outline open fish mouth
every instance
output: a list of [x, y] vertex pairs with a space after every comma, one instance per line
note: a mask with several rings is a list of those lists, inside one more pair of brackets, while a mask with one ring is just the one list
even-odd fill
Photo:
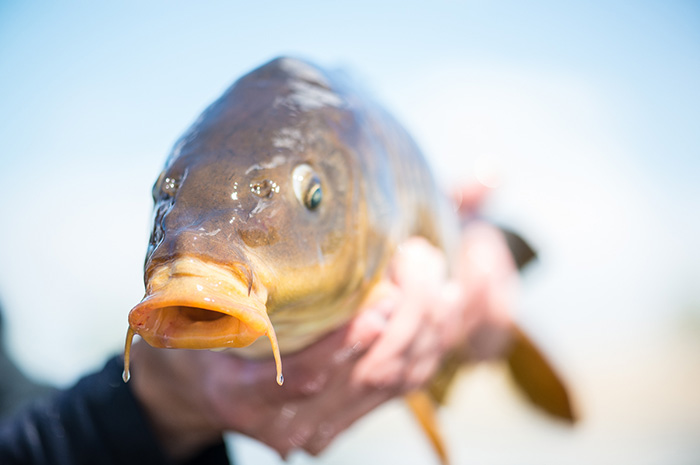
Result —
[[154, 269], [147, 282], [147, 289], [145, 298], [132, 309], [129, 315], [129, 330], [125, 352], [125, 379], [128, 379], [128, 358], [131, 341], [134, 334], [138, 334], [150, 345], [157, 348], [206, 349], [240, 348], [251, 344], [261, 336], [268, 336], [277, 366], [277, 380], [280, 385], [283, 381], [278, 343], [275, 333], [266, 310], [267, 291], [261, 286], [252, 285], [252, 279], [245, 279], [225, 267], [188, 257], [183, 257]]

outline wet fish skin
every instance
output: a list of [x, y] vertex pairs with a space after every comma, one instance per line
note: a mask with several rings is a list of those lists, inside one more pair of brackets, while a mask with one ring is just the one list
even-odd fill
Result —
[[[234, 348], [241, 356], [268, 357], [271, 349], [260, 335], [268, 337], [277, 362], [278, 382], [282, 383], [280, 355], [302, 349], [348, 321], [383, 275], [399, 243], [411, 236], [423, 236], [452, 257], [459, 231], [458, 219], [411, 136], [385, 111], [351, 86], [342, 75], [328, 72], [302, 60], [284, 57], [273, 60], [241, 78], [204, 112], [175, 145], [153, 189], [154, 223], [144, 269], [146, 296], [129, 314], [130, 333], [139, 334], [154, 347], [209, 349]], [[521, 331], [513, 325], [514, 343], [506, 354], [517, 381], [536, 405], [564, 419], [575, 418], [565, 386], [552, 368]], [[448, 463], [445, 449], [433, 418], [435, 405], [443, 400], [450, 383], [464, 359], [453, 353], [428, 390], [406, 398], [420, 419], [442, 462]], [[522, 264], [532, 259], [534, 252], [517, 235], [507, 231], [508, 242]], [[534, 383], [527, 377], [532, 368], [544, 379]], [[128, 374], [128, 338], [125, 366]]]
[[[412, 139], [388, 114], [346, 85], [341, 79], [300, 60], [279, 57], [240, 79], [218, 100], [212, 104], [176, 144], [154, 188], [156, 216], [144, 273], [147, 288], [155, 269], [183, 257], [192, 257], [227, 268], [254, 291], [263, 287], [267, 291], [266, 308], [278, 336], [282, 353], [298, 350], [347, 321], [382, 274], [398, 242], [411, 235], [422, 235], [440, 247], [447, 247], [449, 233], [456, 233], [456, 222], [441, 191], [437, 188], [425, 161]], [[299, 203], [291, 187], [293, 169], [303, 163], [312, 166], [321, 181], [324, 196], [319, 207], [312, 212]], [[267, 356], [269, 349], [258, 343], [249, 353]]]

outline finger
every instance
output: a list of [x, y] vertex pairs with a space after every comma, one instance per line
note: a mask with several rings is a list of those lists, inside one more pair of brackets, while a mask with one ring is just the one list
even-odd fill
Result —
[[468, 286], [469, 282], [480, 277], [493, 274], [500, 275], [511, 275], [517, 270], [503, 233], [491, 225], [481, 222], [475, 222], [462, 233], [461, 245], [459, 251], [459, 258], [456, 262], [460, 265], [456, 270], [456, 275], [464, 285]]
[[447, 275], [447, 263], [443, 253], [424, 238], [420, 237], [412, 237], [401, 244], [389, 268], [389, 274], [391, 278], [403, 292], [423, 292], [428, 285], [433, 289], [445, 280]]
[[465, 184], [453, 189], [451, 196], [454, 203], [460, 216], [464, 219], [477, 213], [480, 208], [481, 208], [492, 189], [481, 183], [475, 182], [476, 183]]
[[378, 390], [387, 392], [393, 396], [405, 391], [407, 379], [407, 374], [418, 358], [424, 356], [423, 351], [432, 351], [436, 342], [432, 334], [433, 329], [423, 314], [425, 302], [417, 301], [406, 298], [400, 302], [400, 309], [390, 320], [385, 331], [368, 353], [358, 361], [352, 381], [366, 392]]
[[466, 294], [462, 286], [456, 280], [451, 280], [443, 285], [441, 294], [442, 300], [441, 308], [443, 315], [439, 332], [441, 337], [440, 342], [442, 351], [446, 353], [458, 347], [463, 345], [465, 340], [468, 336], [470, 324], [469, 313], [469, 308], [467, 303]]
[[318, 453], [335, 437], [356, 420], [392, 396], [386, 393], [374, 392], [368, 394], [358, 389], [349, 380], [352, 370], [346, 370], [328, 381], [327, 386], [314, 396], [298, 398], [284, 404], [276, 417], [269, 421], [265, 428], [257, 433], [269, 445], [284, 454], [292, 449], [303, 448], [312, 453]]
[[[375, 302], [347, 325], [339, 329], [299, 352], [283, 357], [283, 367], [285, 378], [285, 383], [281, 388], [273, 384], [264, 385], [265, 394], [273, 398], [278, 398], [281, 392], [284, 398], [290, 400], [300, 397], [309, 396], [321, 391], [334, 377], [343, 376], [343, 372], [350, 370], [349, 365], [353, 363], [367, 351], [372, 346], [386, 326], [386, 315], [392, 311], [393, 305], [391, 298], [386, 296], [381, 300]], [[273, 362], [269, 361], [268, 366]]]
[[406, 376], [412, 365], [418, 358], [427, 355], [422, 352], [427, 351], [431, 357], [436, 356], [435, 351], [437, 336], [433, 332], [431, 321], [435, 313], [439, 313], [439, 293], [446, 271], [444, 255], [422, 238], [412, 238], [402, 243], [389, 272], [400, 291], [400, 297], [397, 303], [396, 310], [387, 323], [386, 329], [375, 345], [357, 365], [357, 380], [365, 384], [367, 389], [378, 389], [398, 393], [403, 391], [406, 383]]
[[402, 392], [409, 392], [423, 387], [435, 374], [443, 359], [447, 354], [463, 344], [464, 338], [464, 301], [459, 287], [454, 283], [445, 283], [440, 290], [437, 301], [432, 301], [425, 306], [430, 305], [430, 311], [425, 315], [421, 329], [411, 345], [405, 357], [408, 369], [406, 373]]
[[338, 407], [335, 414], [319, 424], [319, 425], [303, 447], [306, 451], [313, 455], [317, 455], [327, 447], [337, 435], [343, 432], [358, 420], [387, 401], [392, 399], [395, 396], [383, 391], [375, 391], [368, 394], [356, 390], [350, 393], [346, 391], [342, 396], [337, 396], [329, 399], [337, 404], [337, 400], [342, 397], [345, 401], [342, 408]]

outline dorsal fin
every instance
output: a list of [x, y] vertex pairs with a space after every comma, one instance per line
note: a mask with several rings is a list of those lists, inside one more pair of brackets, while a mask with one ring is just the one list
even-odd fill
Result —
[[537, 254], [530, 244], [521, 236], [508, 228], [501, 226], [499, 228], [506, 240], [507, 245], [510, 251], [518, 270], [522, 271], [524, 267], [531, 263], [537, 256]]

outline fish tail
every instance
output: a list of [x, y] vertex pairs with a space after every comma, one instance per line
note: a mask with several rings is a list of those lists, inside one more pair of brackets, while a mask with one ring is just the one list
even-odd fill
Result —
[[[517, 326], [513, 324], [509, 351], [506, 356], [507, 362], [514, 380], [531, 402], [548, 413], [560, 419], [573, 423], [577, 420], [577, 415], [573, 407], [569, 393], [564, 383], [551, 364], [528, 336]], [[506, 228], [500, 227], [518, 269], [521, 270], [535, 259], [537, 255], [535, 251], [526, 240], [516, 233]]]
[[410, 393], [404, 397], [406, 401], [428, 438], [442, 465], [449, 465], [449, 460], [443, 438], [439, 430], [437, 419], [437, 404], [428, 392], [423, 390]]
[[510, 349], [507, 355], [507, 360], [510, 371], [516, 383], [522, 390], [531, 402], [548, 413], [560, 419], [573, 423], [577, 421], [577, 416], [567, 389], [565, 385], [550, 363], [525, 333], [518, 327], [513, 325], [512, 339]]

